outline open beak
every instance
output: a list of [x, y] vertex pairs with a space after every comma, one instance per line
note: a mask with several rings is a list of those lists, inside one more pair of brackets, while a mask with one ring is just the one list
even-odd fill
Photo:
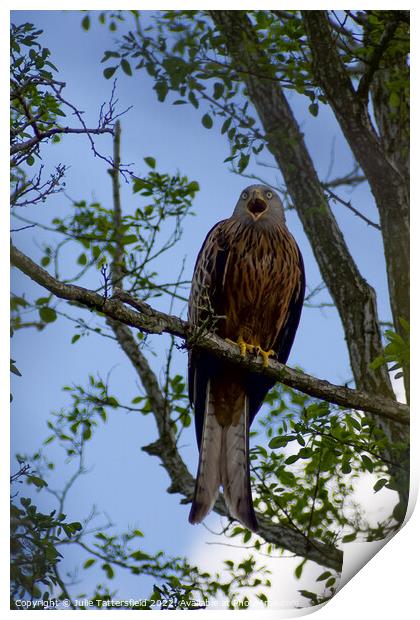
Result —
[[255, 221], [267, 210], [268, 206], [262, 194], [258, 190], [254, 190], [247, 204], [247, 209], [251, 214]]

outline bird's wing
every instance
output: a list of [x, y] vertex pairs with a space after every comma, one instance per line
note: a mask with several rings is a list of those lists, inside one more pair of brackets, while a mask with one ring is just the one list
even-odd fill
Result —
[[[218, 321], [217, 317], [223, 315], [224, 311], [223, 281], [229, 253], [224, 234], [225, 219], [214, 226], [208, 234], [198, 255], [194, 271], [188, 308], [188, 321], [199, 329], [203, 327], [214, 331]], [[213, 374], [216, 362], [212, 356], [203, 351], [192, 350], [189, 355], [188, 383], [189, 387], [189, 399], [195, 410], [195, 421], [197, 441], [200, 447], [206, 402], [207, 386], [209, 378]]]
[[303, 259], [299, 249], [297, 248], [299, 259], [299, 276], [297, 279], [297, 283], [292, 294], [287, 313], [286, 318], [278, 333], [274, 349], [277, 354], [277, 358], [279, 362], [285, 364], [289, 356], [294, 340], [299, 323], [305, 294], [306, 283]]

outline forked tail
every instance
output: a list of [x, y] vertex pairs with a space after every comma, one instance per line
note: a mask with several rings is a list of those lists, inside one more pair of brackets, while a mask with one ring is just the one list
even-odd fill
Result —
[[221, 425], [216, 417], [215, 408], [220, 406], [220, 402], [215, 403], [215, 398], [209, 381], [207, 385], [206, 404], [198, 470], [194, 497], [189, 517], [191, 523], [200, 523], [213, 507], [218, 495], [219, 487], [223, 486], [225, 500], [230, 515], [235, 518], [252, 531], [257, 531], [258, 525], [253, 507], [250, 481], [249, 462], [249, 398], [244, 394], [235, 404], [236, 411], [230, 411], [231, 423]]

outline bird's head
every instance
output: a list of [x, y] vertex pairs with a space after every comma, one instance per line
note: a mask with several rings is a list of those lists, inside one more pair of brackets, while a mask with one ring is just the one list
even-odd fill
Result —
[[234, 211], [233, 216], [249, 224], [259, 223], [262, 224], [285, 223], [284, 209], [281, 201], [276, 192], [266, 185], [255, 184], [249, 186], [242, 191]]

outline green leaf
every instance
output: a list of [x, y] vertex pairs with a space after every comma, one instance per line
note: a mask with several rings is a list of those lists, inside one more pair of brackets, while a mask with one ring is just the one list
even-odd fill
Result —
[[389, 100], [390, 107], [396, 109], [399, 107], [400, 102], [400, 98], [397, 92], [393, 91], [390, 95]]
[[71, 344], [73, 344], [79, 340], [81, 336], [79, 335], [81, 334], [77, 334], [73, 335], [73, 336], [71, 340]]
[[158, 98], [159, 101], [162, 102], [165, 100], [169, 89], [168, 84], [164, 81], [159, 81], [155, 84], [154, 88], [156, 91]]
[[373, 465], [372, 461], [367, 455], [363, 454], [361, 456], [364, 467], [371, 473], [373, 472]]
[[247, 543], [251, 538], [252, 534], [250, 530], [247, 530], [244, 535], [243, 540], [244, 543]]
[[150, 168], [155, 169], [156, 167], [156, 159], [152, 157], [145, 157], [144, 160], [145, 162]]
[[137, 561], [143, 561], [148, 560], [150, 559], [150, 555], [140, 550], [136, 550], [130, 554], [130, 557]]
[[250, 155], [247, 155], [243, 153], [241, 153], [238, 164], [238, 172], [241, 173], [245, 170], [248, 165], [250, 159]]
[[193, 91], [190, 91], [188, 98], [192, 105], [197, 109], [198, 109], [199, 105], [199, 103]]
[[202, 118], [201, 121], [203, 126], [207, 129], [211, 129], [213, 125], [213, 121], [210, 115], [206, 113]]
[[406, 507], [403, 502], [399, 502], [395, 507], [392, 514], [396, 521], [401, 522], [404, 520], [406, 512]]
[[194, 194], [200, 190], [200, 187], [198, 182], [197, 181], [193, 181], [188, 185], [188, 189], [191, 194]]
[[44, 305], [49, 303], [50, 298], [48, 297], [41, 297], [37, 299], [35, 303], [37, 305]]
[[389, 481], [385, 478], [380, 478], [375, 484], [373, 488], [374, 488], [375, 493], [381, 490], [388, 482]]
[[283, 436], [276, 436], [270, 440], [269, 445], [268, 443], [269, 448], [274, 449], [280, 448], [285, 446], [285, 440]]
[[10, 372], [11, 372], [16, 375], [20, 377], [22, 376], [20, 372], [14, 364], [14, 360], [10, 360]]
[[96, 559], [93, 558], [89, 558], [88, 561], [87, 559], [83, 565], [83, 568], [86, 569], [90, 567], [91, 566], [96, 563]]
[[51, 259], [50, 258], [49, 256], [43, 256], [41, 260], [41, 265], [44, 267], [48, 266], [48, 263], [49, 265]]
[[134, 243], [138, 241], [137, 235], [133, 234], [129, 235], [127, 235], [122, 238], [122, 240], [121, 240], [123, 245], [126, 245]]
[[125, 58], [121, 60], [121, 65], [122, 69], [126, 75], [131, 76], [132, 76], [132, 71], [130, 63], [129, 63]]
[[119, 66], [115, 66], [113, 67], [108, 67], [104, 69], [103, 74], [106, 79], [110, 79], [114, 74], [118, 67]]
[[111, 579], [114, 577], [114, 571], [110, 564], [106, 563], [105, 562], [102, 566], [102, 568], [105, 572], [108, 578]]
[[35, 485], [36, 487], [41, 488], [48, 486], [46, 482], [41, 478], [40, 477], [31, 475], [27, 477], [28, 482]]
[[49, 323], [53, 322], [57, 319], [57, 315], [55, 310], [54, 309], [47, 306], [46, 306], [39, 308], [39, 313], [41, 320], [45, 322], [45, 323]]
[[232, 121], [232, 118], [229, 118], [225, 120], [222, 126], [221, 131], [222, 134], [226, 133], [228, 130]]
[[216, 82], [214, 85], [214, 91], [213, 96], [215, 99], [219, 99], [223, 94], [224, 90], [224, 84], [220, 82]]
[[372, 370], [376, 370], [377, 369], [386, 363], [386, 361], [384, 357], [382, 356], [377, 356], [369, 365], [369, 366]]
[[310, 112], [312, 116], [317, 117], [319, 111], [319, 107], [317, 103], [311, 103], [309, 106], [309, 112]]
[[294, 572], [297, 579], [301, 579], [300, 578], [302, 574], [303, 568], [306, 562], [306, 560], [303, 560], [296, 568]]
[[351, 464], [349, 459], [344, 459], [344, 457], [343, 457], [341, 466], [341, 470], [343, 474], [347, 474], [351, 473], [352, 469]]
[[342, 543], [347, 543], [351, 542], [355, 540], [357, 536], [357, 534], [355, 531], [354, 533], [345, 535], [342, 539]]
[[317, 582], [325, 580], [331, 576], [331, 572], [329, 571], [325, 571], [317, 578]]
[[88, 31], [90, 27], [90, 19], [89, 15], [85, 15], [82, 21], [82, 28], [86, 31]]
[[302, 596], [311, 600], [315, 602], [317, 601], [317, 596], [315, 593], [305, 590], [299, 590], [299, 592]]

